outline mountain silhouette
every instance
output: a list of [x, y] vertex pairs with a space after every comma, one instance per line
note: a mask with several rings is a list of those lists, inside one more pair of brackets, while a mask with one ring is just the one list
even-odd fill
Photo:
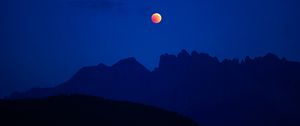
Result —
[[221, 125], [226, 126], [254, 126], [263, 126], [267, 125], [278, 126], [286, 125], [291, 126], [300, 126], [300, 63], [286, 60], [270, 53], [262, 57], [251, 58], [247, 57], [241, 60], [237, 59], [225, 59], [221, 61], [217, 58], [204, 53], [200, 53], [193, 51], [190, 55], [187, 51], [183, 50], [178, 55], [164, 54], [160, 56], [159, 66], [152, 71], [147, 69], [133, 58], [129, 58], [122, 60], [111, 66], [100, 64], [96, 66], [85, 67], [81, 69], [69, 80], [55, 87], [49, 88], [36, 88], [26, 92], [14, 93], [8, 97], [12, 99], [33, 98], [39, 98], [61, 94], [71, 94], [76, 93], [104, 97], [110, 99], [131, 101], [159, 107], [177, 112], [190, 117], [205, 126], [217, 126]]
[[1, 125], [14, 126], [24, 125], [33, 126], [122, 126], [191, 126], [197, 126], [197, 124], [190, 119], [179, 115], [173, 112], [163, 110], [155, 107], [147, 106], [140, 104], [121, 101], [112, 101], [97, 97], [81, 95], [71, 95], [69, 96], [64, 95], [60, 96], [55, 96], [47, 98], [41, 99], [13, 100], [0, 100], [0, 109]]

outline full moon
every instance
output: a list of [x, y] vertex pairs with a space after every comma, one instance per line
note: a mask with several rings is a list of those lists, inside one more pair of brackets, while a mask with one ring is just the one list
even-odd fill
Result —
[[162, 16], [158, 13], [154, 13], [151, 18], [152, 22], [156, 24], [160, 23], [162, 19]]

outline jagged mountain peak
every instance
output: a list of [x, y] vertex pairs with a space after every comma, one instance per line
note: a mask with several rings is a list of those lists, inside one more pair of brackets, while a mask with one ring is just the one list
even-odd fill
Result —
[[106, 64], [100, 63], [96, 66], [103, 68], [108, 67]]
[[131, 65], [140, 64], [136, 59], [135, 57], [131, 57], [127, 58], [120, 60], [111, 67], [117, 67], [125, 65]]
[[280, 58], [276, 55], [272, 53], [267, 53], [264, 57], [265, 59], [272, 60], [280, 60]]
[[120, 70], [123, 71], [127, 70], [130, 71], [145, 71], [149, 72], [151, 71], [146, 68], [146, 67], [136, 60], [136, 58], [132, 57], [128, 57], [130, 58], [123, 59], [119, 61], [113, 65], [112, 66], [113, 69], [120, 71]]
[[190, 58], [190, 54], [184, 49], [180, 50], [182, 51], [176, 56], [180, 59], [185, 59]]

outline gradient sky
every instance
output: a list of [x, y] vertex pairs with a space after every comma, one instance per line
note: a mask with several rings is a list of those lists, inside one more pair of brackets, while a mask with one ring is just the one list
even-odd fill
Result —
[[[14, 91], [22, 91], [34, 87], [47, 87], [56, 85], [68, 79], [82, 66], [95, 65], [101, 62], [110, 65], [116, 62], [120, 59], [132, 56], [142, 63], [148, 68], [152, 69], [157, 66], [160, 54], [165, 53], [177, 53], [183, 48], [189, 51], [195, 50], [207, 53], [220, 58], [241, 58], [247, 56], [260, 56], [271, 52], [288, 59], [300, 61], [300, 0], [295, 0], [1, 0], [0, 5], [1, 13], [0, 28], [0, 96], [6, 95]], [[162, 13], [163, 21], [159, 24], [152, 24], [151, 15], [156, 12]]]

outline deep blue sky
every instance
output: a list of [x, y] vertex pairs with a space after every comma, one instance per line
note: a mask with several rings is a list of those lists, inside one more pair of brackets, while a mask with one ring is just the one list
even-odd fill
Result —
[[[102, 63], [110, 65], [123, 58], [134, 56], [149, 69], [153, 69], [158, 63], [160, 53], [177, 53], [184, 48], [190, 51], [195, 50], [208, 53], [219, 58], [241, 58], [247, 56], [260, 56], [270, 52], [286, 57], [287, 59], [300, 61], [300, 0], [294, 0], [43, 0], [1, 0], [0, 5], [1, 13], [0, 28], [0, 96], [8, 94], [13, 91], [20, 91], [35, 87], [46, 87], [58, 84], [71, 77], [80, 67]], [[162, 14], [163, 20], [161, 24], [152, 24], [150, 18], [153, 12], [158, 12]]]

